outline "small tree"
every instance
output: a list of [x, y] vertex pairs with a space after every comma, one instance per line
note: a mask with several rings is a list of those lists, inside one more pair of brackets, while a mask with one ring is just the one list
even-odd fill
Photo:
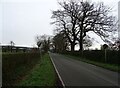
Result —
[[39, 49], [42, 49], [39, 51], [44, 50], [42, 51], [47, 52], [49, 50], [50, 42], [50, 37], [49, 36], [44, 34], [45, 35], [36, 36], [36, 42]]

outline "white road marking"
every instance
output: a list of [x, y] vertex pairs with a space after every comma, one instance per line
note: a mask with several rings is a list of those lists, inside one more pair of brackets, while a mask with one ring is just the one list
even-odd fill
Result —
[[65, 85], [57, 69], [53, 61], [51, 55], [50, 57], [50, 52], [49, 54], [50, 58], [54, 67], [57, 74], [64, 88], [65, 88]]

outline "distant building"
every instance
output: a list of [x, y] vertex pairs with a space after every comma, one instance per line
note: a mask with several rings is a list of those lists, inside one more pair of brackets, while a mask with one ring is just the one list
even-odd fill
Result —
[[0, 46], [2, 48], [2, 52], [26, 52], [35, 51], [37, 49], [35, 48], [28, 47], [16, 46], [5, 45], [1, 45], [3, 46]]
[[120, 0], [118, 3], [118, 22], [119, 20], [118, 27], [118, 36], [120, 39]]

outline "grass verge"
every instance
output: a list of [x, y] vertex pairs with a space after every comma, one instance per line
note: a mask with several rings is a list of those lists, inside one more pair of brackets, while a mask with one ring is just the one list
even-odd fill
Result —
[[99, 62], [93, 61], [83, 58], [82, 58], [75, 56], [69, 55], [65, 55], [66, 57], [70, 57], [70, 58], [78, 60], [91, 64], [101, 67], [102, 67], [109, 70], [117, 72], [120, 72], [120, 68], [119, 70], [120, 66], [120, 65], [115, 64], [111, 64]]
[[56, 74], [54, 70], [54, 68], [52, 64], [48, 53], [44, 55], [43, 56], [36, 66], [35, 67], [31, 72], [29, 75], [27, 75], [25, 79], [21, 81], [19, 85], [22, 86], [55, 86], [56, 82]]

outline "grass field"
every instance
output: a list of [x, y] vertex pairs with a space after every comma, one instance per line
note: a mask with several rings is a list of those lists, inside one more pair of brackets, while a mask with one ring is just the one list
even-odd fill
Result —
[[111, 71], [120, 72], [120, 68], [119, 70], [120, 66], [120, 65], [116, 64], [111, 64], [99, 62], [90, 60], [76, 56], [69, 55], [65, 55], [65, 56], [78, 60], [91, 64], [101, 67], [103, 67], [103, 68], [111, 70]]
[[56, 74], [54, 70], [54, 68], [52, 64], [48, 53], [44, 55], [44, 57], [43, 55], [41, 59], [31, 72], [31, 73], [26, 76], [24, 80], [23, 80], [18, 84], [21, 86], [55, 86], [56, 84]]

